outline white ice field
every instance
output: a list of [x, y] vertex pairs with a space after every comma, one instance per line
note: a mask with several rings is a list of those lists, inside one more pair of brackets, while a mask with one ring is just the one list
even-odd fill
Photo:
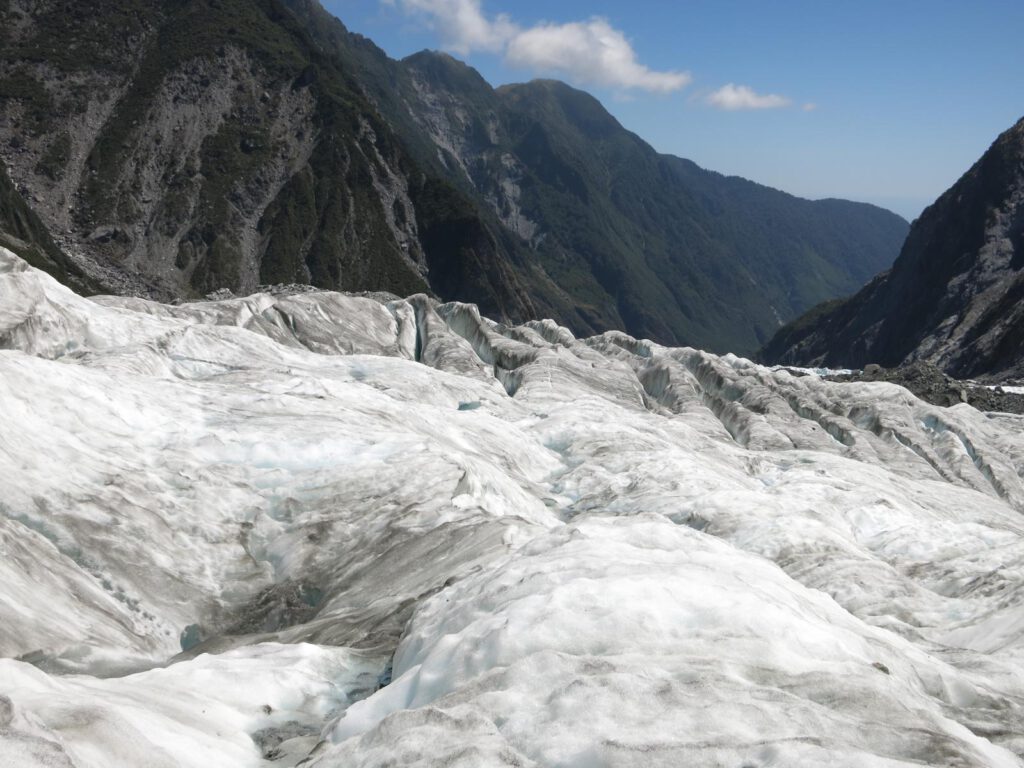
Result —
[[580, 341], [551, 321], [504, 328], [463, 304], [434, 305], [422, 296], [388, 304], [326, 292], [168, 306], [125, 298], [83, 299], [0, 248], [0, 766], [102, 768], [277, 766], [549, 766], [563, 768], [630, 766], [1022, 766], [1024, 742], [1024, 417], [930, 406], [890, 383], [834, 384], [690, 349], [668, 349], [615, 332]]

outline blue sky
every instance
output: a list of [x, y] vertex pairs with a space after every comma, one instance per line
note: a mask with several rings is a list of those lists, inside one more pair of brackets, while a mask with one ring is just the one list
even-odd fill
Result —
[[739, 175], [809, 198], [834, 196], [877, 203], [911, 219], [969, 168], [1000, 133], [1024, 114], [1024, 1], [903, 0], [848, 2], [812, 1], [695, 0], [665, 1], [579, 0], [321, 0], [349, 29], [367, 35], [396, 59], [425, 48], [448, 50], [478, 69], [492, 85], [554, 76], [590, 91], [625, 125], [661, 151], [687, 157], [715, 171]]

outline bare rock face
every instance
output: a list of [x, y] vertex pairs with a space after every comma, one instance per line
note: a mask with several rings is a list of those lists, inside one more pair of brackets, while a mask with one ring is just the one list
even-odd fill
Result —
[[63, 283], [85, 293], [94, 293], [99, 288], [98, 284], [88, 278], [84, 272], [58, 247], [39, 218], [8, 176], [6, 169], [0, 166], [0, 245], [16, 253], [27, 262], [54, 275]]
[[859, 367], [870, 361], [893, 367], [902, 362], [926, 361], [959, 378], [1018, 375], [1024, 370], [1024, 119], [1000, 136], [983, 157], [914, 224], [903, 249], [891, 271], [883, 273], [850, 299], [817, 308], [781, 331], [763, 350], [764, 359], [783, 363]]
[[[338, 57], [323, 53], [297, 18], [276, 0], [180, 3], [151, 0], [104, 0], [92, 4], [13, 0], [0, 4], [0, 155], [17, 189], [61, 251], [105, 291], [166, 299], [193, 298], [219, 289], [248, 293], [261, 284], [306, 283], [334, 289], [393, 291], [407, 294], [431, 289], [430, 264], [472, 253], [494, 272], [502, 255], [493, 249], [484, 253], [457, 233], [446, 238], [455, 254], [425, 245], [414, 200], [427, 187], [446, 183], [419, 168]], [[479, 300], [505, 317], [530, 315], [529, 300], [516, 293], [514, 276], [497, 289], [485, 279], [477, 292]], [[474, 220], [472, 211], [454, 216], [446, 207], [430, 224], [447, 235], [454, 218]]]

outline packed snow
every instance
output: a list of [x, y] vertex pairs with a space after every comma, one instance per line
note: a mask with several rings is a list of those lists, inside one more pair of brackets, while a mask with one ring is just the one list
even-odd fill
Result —
[[0, 248], [0, 765], [93, 767], [376, 766], [1022, 766], [1024, 751], [1024, 417], [929, 405], [888, 383], [834, 383], [689, 349], [670, 349], [613, 332], [582, 340], [548, 320], [511, 328], [482, 318], [473, 306], [418, 297], [387, 303], [322, 291], [166, 306], [129, 298], [81, 298]]

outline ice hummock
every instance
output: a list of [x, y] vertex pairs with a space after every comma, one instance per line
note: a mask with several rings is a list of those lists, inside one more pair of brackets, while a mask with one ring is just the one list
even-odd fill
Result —
[[1024, 422], [1017, 416], [927, 405], [893, 384], [829, 382], [690, 349], [669, 349], [616, 332], [582, 340], [547, 320], [510, 328], [481, 317], [474, 307], [415, 298], [387, 302], [326, 292], [256, 296], [174, 306], [114, 297], [83, 299], [0, 248], [0, 763], [21, 766], [657, 766], [662, 765], [1019, 766], [1024, 752]]

